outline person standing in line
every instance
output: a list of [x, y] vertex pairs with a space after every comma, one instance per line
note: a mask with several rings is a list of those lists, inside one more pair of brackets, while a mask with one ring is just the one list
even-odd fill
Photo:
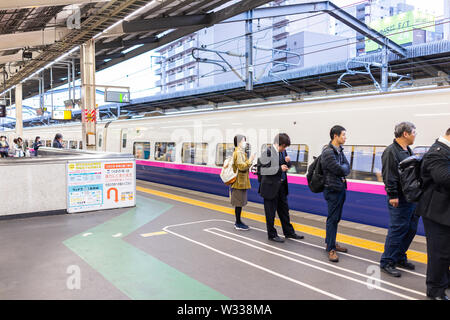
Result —
[[328, 259], [333, 262], [339, 262], [339, 257], [336, 252], [347, 252], [347, 249], [337, 244], [336, 241], [338, 226], [342, 216], [343, 208], [346, 198], [347, 183], [345, 178], [350, 172], [350, 166], [348, 161], [343, 152], [343, 146], [346, 141], [346, 129], [339, 125], [334, 125], [330, 131], [330, 143], [323, 149], [321, 157], [321, 165], [323, 170], [324, 180], [324, 197], [327, 203], [328, 213], [326, 223], [326, 236], [325, 240], [326, 246], [326, 251], [328, 254]]
[[19, 157], [25, 157], [27, 148], [26, 147], [24, 144], [24, 143], [21, 137], [18, 137], [17, 140], [17, 144], [20, 150], [19, 153]]
[[12, 152], [14, 157], [24, 157], [24, 154], [21, 143], [21, 138], [19, 137], [20, 138], [15, 138], [13, 141], [13, 147], [11, 151]]
[[41, 143], [40, 138], [39, 136], [36, 136], [35, 141], [33, 144], [33, 148], [34, 150], [35, 156], [38, 156], [38, 151], [39, 147], [43, 146], [42, 145], [42, 141]]
[[242, 208], [247, 204], [247, 190], [252, 188], [251, 187], [249, 176], [249, 170], [255, 157], [255, 153], [247, 160], [246, 148], [248, 144], [244, 135], [236, 135], [234, 138], [234, 144], [235, 148], [233, 154], [233, 171], [237, 173], [236, 181], [231, 185], [231, 205], [235, 207], [235, 216], [236, 220], [235, 227], [238, 230], [249, 230], [248, 226], [242, 222], [241, 217]]
[[417, 205], [416, 214], [422, 217], [424, 225], [427, 245], [427, 275], [426, 279], [427, 291], [427, 296], [435, 300], [450, 300], [444, 291], [450, 287], [450, 273], [449, 269], [450, 265], [450, 127], [444, 136], [439, 137], [422, 159], [421, 175], [424, 191]]
[[8, 156], [9, 148], [9, 144], [8, 144], [6, 136], [1, 136], [0, 139], [0, 156], [3, 158], [7, 158]]
[[278, 236], [277, 232], [274, 226], [275, 214], [277, 212], [281, 222], [283, 232], [286, 238], [299, 239], [303, 239], [304, 237], [296, 234], [294, 229], [290, 221], [288, 199], [287, 201], [288, 191], [287, 171], [291, 165], [290, 160], [285, 151], [291, 144], [289, 136], [284, 133], [279, 133], [274, 139], [274, 143], [265, 150], [258, 161], [258, 165], [260, 168], [260, 178], [259, 193], [264, 199], [264, 208], [266, 219], [266, 224], [269, 240], [281, 243], [285, 241]]
[[55, 148], [63, 148], [62, 141], [63, 137], [62, 134], [58, 133], [55, 136], [54, 140], [53, 141], [52, 147]]
[[388, 229], [388, 233], [385, 242], [384, 251], [380, 260], [380, 267], [382, 271], [394, 277], [400, 277], [401, 273], [396, 267], [398, 266], [410, 270], [414, 270], [415, 266], [411, 263], [407, 261], [407, 257], [406, 253], [410, 245], [416, 234], [419, 217], [414, 214], [415, 204], [407, 202], [403, 193], [400, 182], [399, 167], [400, 162], [412, 155], [412, 152], [409, 146], [415, 143], [416, 129], [415, 125], [409, 122], [401, 122], [395, 126], [394, 132], [395, 138], [392, 144], [385, 149], [382, 155], [382, 175], [385, 188], [388, 197], [387, 202], [390, 218]]

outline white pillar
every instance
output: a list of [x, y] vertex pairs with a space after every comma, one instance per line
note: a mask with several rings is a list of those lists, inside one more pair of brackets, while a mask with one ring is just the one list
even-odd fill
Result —
[[16, 123], [15, 130], [16, 136], [21, 137], [23, 136], [23, 125], [22, 104], [22, 96], [23, 98], [22, 89], [22, 84], [20, 83], [16, 85], [15, 90], [15, 97], [16, 117]]
[[96, 150], [96, 123], [97, 119], [93, 120], [92, 115], [95, 115], [96, 110], [95, 89], [95, 44], [94, 40], [90, 40], [80, 47], [81, 57], [80, 61], [81, 67], [81, 99], [82, 109], [81, 107], [82, 115], [82, 134], [83, 148], [90, 150]]

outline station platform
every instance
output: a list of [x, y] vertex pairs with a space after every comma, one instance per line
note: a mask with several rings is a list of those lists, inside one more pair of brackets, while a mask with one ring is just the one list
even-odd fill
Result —
[[[234, 230], [234, 211], [226, 198], [137, 180], [137, 204], [135, 208], [118, 209], [72, 214], [53, 215], [0, 221], [0, 249], [1, 253], [0, 286], [0, 299], [115, 299], [228, 300], [297, 300], [301, 299], [312, 300], [334, 299], [341, 300], [418, 300], [425, 299], [426, 246], [423, 237], [416, 237], [408, 254], [408, 259], [416, 265], [416, 271], [402, 270], [402, 278], [393, 278], [379, 271], [378, 263], [384, 244], [385, 230], [342, 221], [339, 228], [338, 242], [350, 249], [347, 254], [341, 253], [339, 264], [328, 261], [324, 244], [324, 217], [291, 211], [291, 220], [297, 233], [306, 236], [303, 240], [288, 239], [283, 243], [268, 241], [262, 206], [253, 203], [244, 208], [243, 220], [252, 228], [248, 231]], [[277, 220], [279, 236], [283, 234]]]

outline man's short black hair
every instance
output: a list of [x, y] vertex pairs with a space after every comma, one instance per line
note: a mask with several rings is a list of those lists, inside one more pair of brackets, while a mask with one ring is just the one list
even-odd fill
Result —
[[57, 133], [55, 136], [54, 140], [57, 140], [62, 138], [62, 134], [61, 133]]
[[280, 146], [285, 145], [283, 146], [287, 147], [291, 145], [290, 137], [285, 133], [279, 133], [281, 134], [277, 134], [274, 139], [274, 144], [278, 144]]
[[447, 137], [449, 134], [450, 136], [450, 127], [446, 132]]
[[330, 131], [330, 137], [332, 141], [334, 139], [334, 135], [337, 135], [339, 137], [341, 135], [342, 131], [346, 131], [347, 130], [343, 127], [339, 125], [336, 125], [332, 127]]

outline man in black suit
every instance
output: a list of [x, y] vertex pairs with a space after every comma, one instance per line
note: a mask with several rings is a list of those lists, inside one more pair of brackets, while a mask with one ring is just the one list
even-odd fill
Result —
[[416, 214], [422, 216], [424, 225], [427, 243], [427, 276], [426, 280], [427, 290], [427, 296], [436, 300], [450, 300], [445, 291], [450, 285], [450, 274], [449, 270], [450, 264], [450, 127], [444, 136], [440, 136], [423, 158], [421, 172], [421, 176], [423, 183], [423, 192], [416, 209]]
[[285, 150], [290, 144], [290, 139], [287, 134], [281, 133], [275, 137], [273, 145], [269, 146], [262, 154], [258, 160], [260, 168], [260, 183], [258, 192], [264, 199], [264, 205], [268, 235], [269, 240], [277, 242], [285, 242], [278, 235], [274, 226], [275, 214], [277, 211], [281, 222], [283, 232], [286, 238], [299, 239], [303, 239], [303, 236], [297, 235], [290, 221], [289, 214], [289, 208], [287, 199], [288, 191], [287, 172], [291, 166], [290, 159]]

